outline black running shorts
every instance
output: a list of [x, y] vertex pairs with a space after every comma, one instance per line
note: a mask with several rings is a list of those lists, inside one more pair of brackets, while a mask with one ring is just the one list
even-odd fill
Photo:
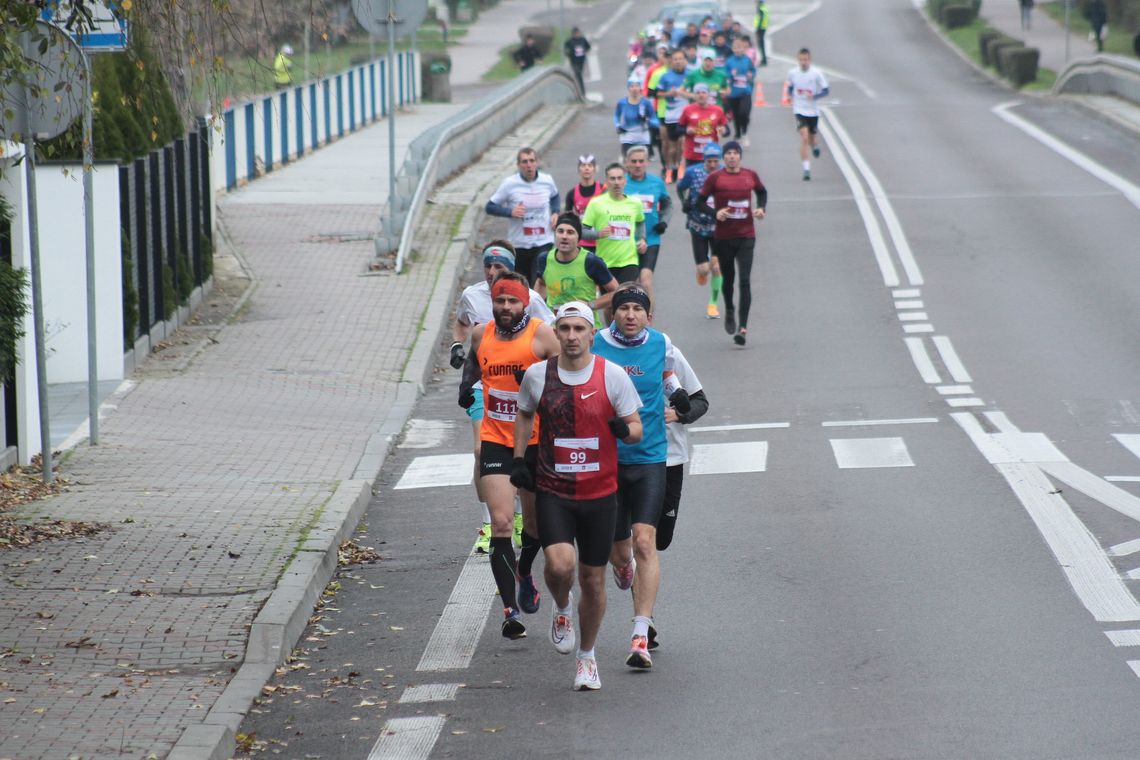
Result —
[[712, 238], [702, 236], [690, 229], [690, 233], [694, 262], [698, 265], [710, 263]]
[[657, 263], [660, 245], [652, 245], [647, 247], [645, 254], [639, 254], [639, 258], [640, 268], [644, 269], [655, 270]]
[[647, 464], [618, 464], [617, 518], [614, 540], [619, 541], [627, 539], [632, 535], [632, 523], [641, 523], [656, 527], [663, 509], [666, 479], [666, 462]]
[[795, 116], [797, 131], [804, 128], [808, 129], [810, 134], [815, 135], [818, 131], [818, 116], [805, 116], [797, 114]]
[[669, 139], [674, 141], [681, 140], [686, 136], [686, 128], [677, 123], [666, 123], [665, 125]]
[[612, 546], [616, 516], [616, 499], [614, 495], [592, 500], [571, 500], [539, 490], [536, 497], [536, 515], [540, 540], [544, 548], [551, 545], [561, 543], [577, 544], [579, 563], [595, 567], [603, 567], [607, 564]]
[[[510, 475], [513, 461], [513, 449], [495, 442], [482, 441], [480, 447], [480, 476], [495, 475]], [[532, 473], [536, 472], [537, 458], [537, 446], [529, 445], [526, 449], [524, 457], [528, 466]]]
[[609, 268], [610, 273], [615, 279], [619, 286], [627, 282], [638, 282], [640, 274], [640, 266], [635, 264], [613, 268]]

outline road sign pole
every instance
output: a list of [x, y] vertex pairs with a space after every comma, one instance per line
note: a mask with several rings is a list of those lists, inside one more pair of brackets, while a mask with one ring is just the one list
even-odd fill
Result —
[[396, 20], [394, 1], [390, 6], [386, 22], [388, 43], [387, 56], [388, 100], [388, 121], [389, 185], [388, 205], [389, 217], [389, 232], [394, 232], [391, 227], [394, 205], [396, 201], [396, 151], [395, 147], [396, 133], [395, 127], [396, 121], [395, 91], [397, 86], [395, 64], [395, 28]]
[[[50, 484], [55, 480], [53, 472], [46, 361], [44, 317], [42, 290], [42, 274], [40, 265], [35, 173], [35, 144], [33, 135], [29, 132], [23, 136], [26, 154], [24, 158], [26, 175], [30, 262], [33, 308], [33, 325], [38, 398], [43, 481]], [[33, 102], [30, 94], [26, 102]]]
[[1070, 22], [1071, 14], [1071, 6], [1072, 0], [1065, 0], [1064, 9], [1065, 43], [1065, 49], [1064, 60], [1067, 65], [1070, 57], [1070, 42], [1071, 26]]
[[82, 56], [85, 72], [83, 128], [83, 178], [85, 221], [86, 254], [87, 339], [89, 444], [93, 446], [99, 444], [98, 393], [98, 372], [95, 275], [96, 269], [94, 224], [93, 169], [94, 160], [93, 139], [93, 72], [90, 57], [85, 52]]

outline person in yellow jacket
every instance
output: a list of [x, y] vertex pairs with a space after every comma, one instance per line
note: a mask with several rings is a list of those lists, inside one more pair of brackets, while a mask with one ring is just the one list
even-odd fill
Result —
[[291, 58], [294, 52], [292, 47], [287, 44], [281, 48], [274, 61], [274, 73], [276, 86], [279, 88], [287, 87], [293, 84], [293, 77], [291, 71], [293, 64]]
[[756, 13], [753, 20], [753, 27], [755, 28], [757, 41], [757, 48], [761, 59], [759, 63], [760, 66], [766, 66], [768, 62], [766, 53], [765, 34], [769, 25], [770, 16], [769, 11], [764, 0], [757, 0], [756, 9]]

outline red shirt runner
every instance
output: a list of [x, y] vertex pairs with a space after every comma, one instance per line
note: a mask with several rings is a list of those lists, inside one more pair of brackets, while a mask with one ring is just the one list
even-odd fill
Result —
[[766, 198], [767, 191], [756, 172], [747, 168], [742, 168], [736, 173], [730, 173], [724, 169], [717, 170], [708, 176], [700, 192], [701, 198], [712, 198], [714, 207], [718, 211], [723, 208], [729, 208], [728, 219], [716, 221], [713, 238], [718, 240], [748, 238], [755, 238], [754, 220], [752, 213], [756, 203], [755, 196], [758, 190], [762, 198]]
[[705, 145], [711, 142], [715, 143], [719, 141], [719, 129], [727, 124], [727, 117], [721, 107], [711, 103], [705, 106], [701, 106], [695, 102], [684, 108], [679, 120], [680, 126], [686, 129], [691, 126], [696, 130], [694, 134], [686, 134], [684, 141], [684, 156], [687, 161], [703, 162], [703, 150]]

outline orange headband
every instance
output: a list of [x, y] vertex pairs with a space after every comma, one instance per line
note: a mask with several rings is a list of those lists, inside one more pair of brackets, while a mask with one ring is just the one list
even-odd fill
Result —
[[500, 295], [507, 294], [514, 296], [522, 302], [524, 306], [529, 305], [530, 297], [529, 288], [516, 280], [508, 278], [502, 278], [494, 282], [491, 287], [492, 299], [498, 298]]

